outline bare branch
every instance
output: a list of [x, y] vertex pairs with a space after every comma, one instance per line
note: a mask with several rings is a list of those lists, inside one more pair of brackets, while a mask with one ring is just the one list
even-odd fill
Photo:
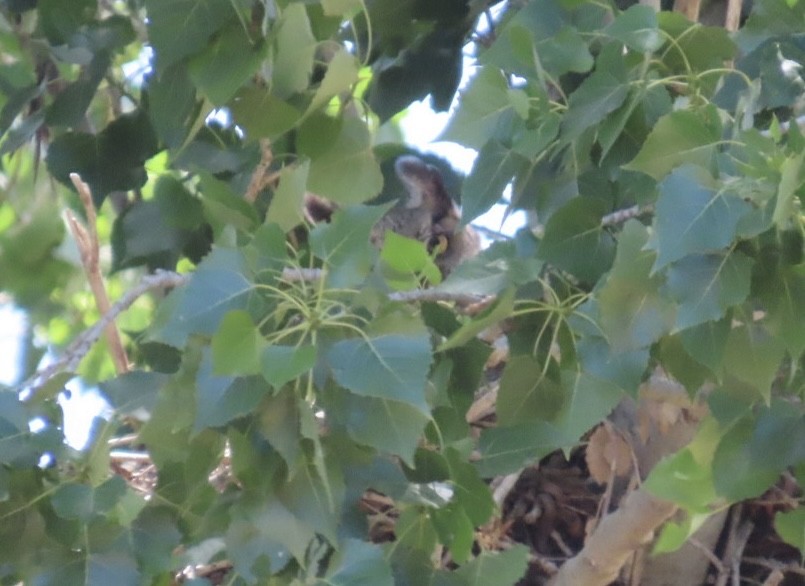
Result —
[[[96, 305], [101, 315], [108, 314], [111, 306], [100, 267], [99, 258], [99, 251], [100, 247], [96, 227], [97, 219], [89, 186], [81, 178], [77, 173], [70, 173], [70, 179], [77, 190], [87, 217], [87, 228], [83, 227], [74, 215], [68, 211], [66, 215], [68, 225], [77, 243], [80, 253], [83, 267], [95, 299]], [[118, 331], [112, 320], [106, 326], [105, 332], [114, 364], [118, 374], [128, 371], [128, 359]]]
[[589, 536], [584, 547], [579, 554], [567, 561], [553, 578], [548, 582], [549, 586], [575, 586], [581, 584], [588, 586], [602, 586], [612, 583], [616, 578], [621, 568], [633, 553], [641, 548], [653, 538], [654, 532], [676, 512], [677, 505], [654, 497], [641, 487], [627, 496], [619, 509], [604, 517], [595, 532]]
[[127, 309], [141, 296], [148, 291], [155, 289], [160, 289], [179, 286], [187, 282], [190, 277], [171, 272], [159, 271], [157, 273], [144, 277], [139, 284], [127, 292], [92, 326], [77, 336], [60, 358], [37, 372], [21, 385], [21, 389], [30, 389], [32, 395], [58, 373], [65, 370], [70, 371], [75, 371], [83, 358], [89, 351], [108, 325], [113, 323], [117, 316]]

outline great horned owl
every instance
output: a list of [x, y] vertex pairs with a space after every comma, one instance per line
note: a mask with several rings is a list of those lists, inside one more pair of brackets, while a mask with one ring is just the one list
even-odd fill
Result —
[[[369, 238], [374, 246], [382, 246], [385, 233], [389, 230], [406, 237], [424, 242], [430, 252], [435, 253], [435, 263], [445, 277], [461, 262], [477, 254], [480, 248], [480, 240], [476, 231], [470, 227], [461, 227], [460, 222], [460, 213], [444, 187], [442, 176], [437, 168], [414, 156], [402, 156], [395, 162], [395, 171], [408, 193], [376, 223]], [[314, 222], [326, 221], [335, 209], [332, 203], [313, 195], [307, 195], [305, 205], [306, 216]]]
[[460, 222], [460, 213], [444, 187], [443, 179], [437, 168], [414, 156], [402, 156], [395, 162], [395, 172], [407, 190], [407, 196], [393, 207], [375, 226], [372, 233], [372, 242], [379, 246], [382, 242], [384, 233], [391, 230], [401, 235], [424, 242], [430, 252], [436, 252], [435, 262], [444, 276], [448, 275], [460, 262], [477, 254], [480, 248], [480, 240], [477, 232], [470, 227], [461, 227]]

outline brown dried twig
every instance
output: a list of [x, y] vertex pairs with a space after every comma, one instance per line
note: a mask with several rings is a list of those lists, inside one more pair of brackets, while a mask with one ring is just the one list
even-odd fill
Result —
[[[87, 217], [87, 227], [83, 226], [70, 210], [65, 212], [67, 224], [77, 244], [80, 253], [82, 264], [95, 300], [96, 305], [101, 315], [107, 314], [111, 308], [99, 262], [99, 244], [96, 226], [97, 219], [90, 189], [77, 173], [71, 173], [70, 178], [78, 193]], [[106, 325], [105, 332], [116, 371], [120, 374], [128, 371], [129, 365], [127, 356], [118, 331], [112, 320]]]

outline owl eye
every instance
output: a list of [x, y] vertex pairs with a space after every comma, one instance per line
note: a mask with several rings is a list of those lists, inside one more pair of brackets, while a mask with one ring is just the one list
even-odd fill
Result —
[[429, 252], [435, 256], [438, 256], [442, 254], [447, 251], [449, 244], [447, 237], [444, 235], [433, 235], [428, 242], [428, 248]]

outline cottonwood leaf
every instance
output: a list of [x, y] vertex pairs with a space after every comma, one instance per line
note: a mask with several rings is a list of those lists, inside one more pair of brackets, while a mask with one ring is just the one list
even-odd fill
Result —
[[425, 399], [425, 385], [432, 358], [429, 336], [423, 335], [413, 336], [385, 335], [373, 338], [355, 338], [343, 340], [335, 343], [326, 354], [326, 359], [334, 378], [338, 384], [357, 394], [402, 402], [415, 407], [425, 414], [429, 414], [429, 408]]
[[475, 464], [481, 477], [489, 478], [519, 470], [524, 466], [540, 459], [553, 451], [574, 445], [578, 438], [572, 438], [566, 435], [554, 425], [541, 421], [522, 424], [511, 427], [499, 427], [486, 430], [482, 433], [479, 443], [480, 457]]
[[660, 118], [646, 139], [641, 149], [632, 161], [623, 167], [626, 170], [641, 171], [659, 181], [673, 169], [686, 163], [708, 167], [716, 151], [716, 147], [721, 138], [721, 126], [716, 113], [709, 111], [677, 110]]
[[513, 114], [513, 106], [510, 99], [506, 79], [496, 67], [482, 67], [470, 81], [466, 89], [462, 91], [457, 109], [438, 140], [455, 142], [469, 148], [481, 149], [495, 135], [502, 116], [508, 113]]
[[316, 45], [317, 41], [313, 34], [304, 4], [292, 3], [283, 10], [276, 35], [272, 73], [271, 77], [273, 94], [284, 100], [308, 87], [313, 69]]
[[409, 466], [413, 466], [415, 452], [422, 438], [424, 430], [430, 419], [421, 409], [404, 402], [344, 392], [339, 398], [338, 405], [340, 413], [349, 434], [356, 442], [399, 457]]
[[647, 347], [671, 330], [675, 319], [675, 305], [661, 294], [662, 279], [651, 275], [651, 268], [656, 255], [644, 249], [649, 236], [647, 229], [635, 220], [630, 220], [623, 228], [613, 267], [600, 290], [598, 301], [599, 323], [614, 352], [636, 350]]
[[160, 72], [180, 60], [205, 48], [211, 36], [231, 22], [236, 21], [236, 13], [230, 0], [146, 0], [148, 31], [149, 41], [156, 53], [156, 65]]
[[655, 218], [656, 241], [650, 245], [657, 251], [657, 260], [652, 270], [658, 270], [673, 262], [692, 254], [719, 251], [729, 246], [736, 237], [737, 226], [741, 219], [751, 213], [753, 207], [748, 202], [724, 190], [717, 191], [709, 187], [710, 180], [701, 169], [690, 165], [685, 165], [671, 173], [660, 185], [660, 194], [656, 205]]
[[743, 302], [749, 294], [752, 265], [752, 260], [739, 252], [730, 252], [726, 254], [690, 255], [675, 263], [669, 268], [667, 278], [668, 289], [672, 297], [679, 303], [676, 324], [678, 329], [686, 329], [706, 322], [720, 320], [729, 308]]
[[646, 5], [633, 5], [617, 16], [613, 22], [603, 32], [607, 35], [620, 41], [633, 50], [645, 53], [653, 52], [660, 48], [665, 42], [659, 30], [657, 15], [656, 11], [651, 7]]
[[615, 256], [615, 241], [611, 234], [601, 226], [601, 219], [608, 210], [607, 202], [600, 198], [584, 197], [577, 197], [572, 199], [551, 216], [547, 224], [537, 252], [539, 258], [567, 271], [586, 283], [595, 283], [611, 266]]
[[470, 173], [466, 179], [462, 188], [462, 223], [466, 225], [474, 219], [487, 211], [500, 200], [506, 187], [518, 171], [528, 164], [528, 159], [506, 147], [497, 140], [490, 139], [482, 147]]
[[394, 580], [383, 550], [377, 545], [354, 539], [347, 539], [340, 547], [332, 563], [333, 571], [324, 579], [316, 582], [317, 586], [394, 586]]

